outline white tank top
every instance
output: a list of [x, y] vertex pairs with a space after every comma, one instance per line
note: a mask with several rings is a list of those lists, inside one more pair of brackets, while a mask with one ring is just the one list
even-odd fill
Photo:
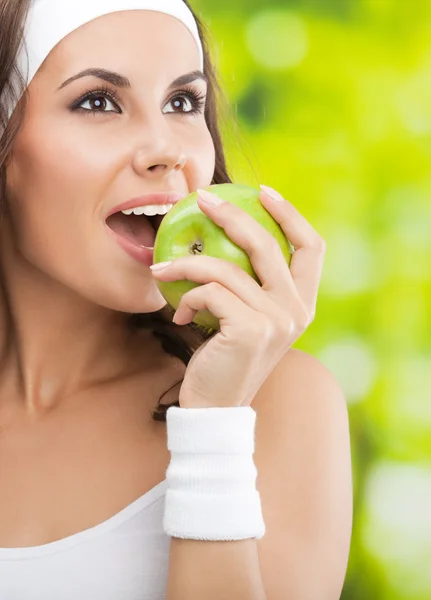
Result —
[[167, 481], [165, 480], [111, 518], [96, 526], [58, 541], [39, 546], [23, 548], [0, 548], [0, 600], [165, 600], [169, 562], [170, 537], [163, 531], [163, 517]]

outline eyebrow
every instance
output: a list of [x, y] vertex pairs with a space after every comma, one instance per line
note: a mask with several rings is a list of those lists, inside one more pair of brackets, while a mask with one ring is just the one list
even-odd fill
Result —
[[[100, 68], [88, 68], [63, 82], [57, 91], [59, 91], [71, 83], [84, 77], [92, 76], [103, 80], [119, 88], [131, 88], [131, 84], [128, 78], [118, 73]], [[181, 76], [176, 79], [169, 85], [169, 89], [180, 86], [183, 86], [200, 79], [204, 81], [208, 84], [208, 78], [201, 70], [196, 70]]]

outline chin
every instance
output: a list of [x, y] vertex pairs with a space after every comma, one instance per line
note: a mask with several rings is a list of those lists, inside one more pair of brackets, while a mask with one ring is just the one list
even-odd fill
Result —
[[105, 308], [119, 312], [131, 314], [144, 314], [158, 312], [167, 306], [167, 302], [160, 293], [156, 285], [155, 285], [143, 290], [141, 285], [138, 295], [135, 289], [126, 295], [122, 293], [119, 298], [118, 294], [112, 295], [108, 298], [106, 294], [96, 300], [97, 304]]
[[129, 304], [127, 308], [120, 309], [124, 312], [131, 314], [148, 314], [157, 312], [163, 309], [167, 306], [167, 302], [162, 298], [161, 302], [154, 301], [154, 302], [147, 301], [145, 304], [141, 302], [139, 303], [135, 303]]

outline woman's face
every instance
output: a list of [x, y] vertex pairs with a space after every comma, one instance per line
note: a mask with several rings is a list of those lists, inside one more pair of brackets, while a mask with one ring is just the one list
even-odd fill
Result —
[[[180, 86], [174, 81], [200, 69], [198, 49], [194, 38], [180, 21], [165, 14], [147, 11], [126, 11], [100, 17], [71, 33], [55, 47], [29, 86], [29, 99], [23, 125], [15, 141], [7, 175], [8, 215], [5, 226], [15, 252], [30, 265], [91, 301], [106, 307], [125, 312], [153, 312], [166, 306], [148, 268], [125, 251], [107, 230], [106, 216], [116, 207], [131, 199], [150, 193], [173, 192], [182, 197], [212, 182], [215, 164], [215, 150], [203, 114], [207, 84], [201, 77]], [[102, 69], [122, 76], [108, 75], [109, 82], [93, 75], [67, 81], [88, 69]]]

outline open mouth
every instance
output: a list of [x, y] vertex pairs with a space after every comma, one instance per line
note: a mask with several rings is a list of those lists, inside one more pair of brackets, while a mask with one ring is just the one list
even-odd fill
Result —
[[153, 248], [157, 231], [160, 225], [164, 215], [157, 215], [151, 216], [131, 214], [127, 215], [120, 211], [108, 217], [106, 221], [107, 226], [116, 234], [136, 246], [141, 247]]

